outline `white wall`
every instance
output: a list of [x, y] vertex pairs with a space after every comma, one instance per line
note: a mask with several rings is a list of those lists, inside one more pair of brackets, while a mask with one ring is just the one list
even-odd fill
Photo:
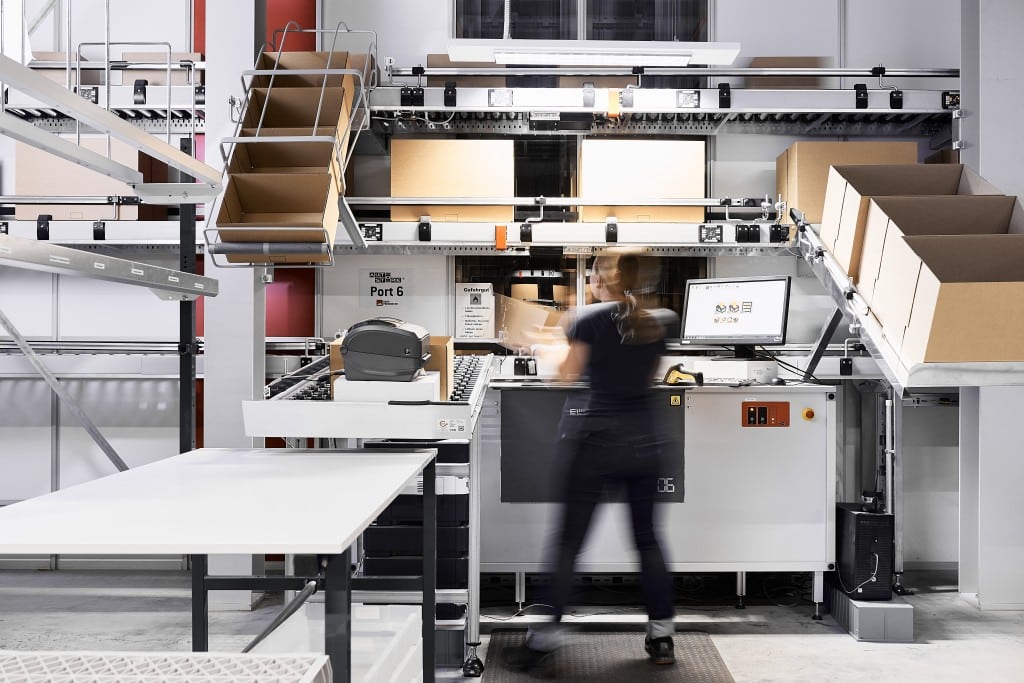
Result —
[[385, 2], [367, 2], [363, 0], [341, 0], [324, 3], [323, 24], [325, 28], [332, 28], [343, 21], [351, 28], [376, 31], [377, 35], [379, 63], [384, 64], [387, 57], [394, 58], [396, 66], [409, 67], [426, 64], [425, 54], [446, 52], [451, 23], [451, 0], [389, 0]]

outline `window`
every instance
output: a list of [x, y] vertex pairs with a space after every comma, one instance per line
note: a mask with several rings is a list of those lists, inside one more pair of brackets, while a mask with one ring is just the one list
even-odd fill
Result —
[[[707, 41], [707, 0], [509, 0], [509, 37], [524, 39], [568, 39], [622, 40]], [[455, 0], [455, 38], [503, 38], [505, 0]], [[584, 35], [580, 35], [579, 16], [585, 16]]]

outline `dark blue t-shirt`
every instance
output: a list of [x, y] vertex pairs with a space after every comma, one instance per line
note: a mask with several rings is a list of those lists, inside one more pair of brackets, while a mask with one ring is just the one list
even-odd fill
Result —
[[665, 351], [664, 338], [652, 343], [623, 343], [618, 316], [623, 304], [610, 302], [586, 306], [568, 331], [568, 339], [588, 344], [589, 356], [583, 375], [589, 380], [590, 392], [586, 410], [589, 416], [596, 417], [645, 412], [649, 409], [652, 375], [659, 358]]

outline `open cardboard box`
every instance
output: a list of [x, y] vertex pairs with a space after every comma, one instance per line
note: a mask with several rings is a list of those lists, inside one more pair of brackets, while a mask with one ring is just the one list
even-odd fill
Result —
[[[230, 175], [216, 220], [221, 242], [293, 243], [322, 243], [333, 244], [339, 218], [338, 191], [333, 178], [326, 172], [316, 173], [259, 173]], [[309, 256], [274, 254], [272, 247], [268, 255], [259, 253], [234, 255], [228, 259], [233, 262], [322, 262], [330, 260], [327, 254]]]
[[[902, 248], [886, 252], [883, 269], [893, 274], [886, 295], [900, 298], [905, 317], [900, 320], [890, 316], [888, 320], [879, 319], [890, 344], [907, 367], [926, 362], [1007, 362], [1024, 361], [1024, 266], [1024, 235], [973, 235], [929, 236], [902, 237]], [[883, 294], [876, 290], [876, 301]], [[897, 258], [904, 263], [893, 263]]]
[[[580, 199], [607, 200], [614, 205], [614, 199], [676, 199], [705, 197], [705, 145], [703, 141], [673, 140], [599, 139], [584, 137], [581, 142], [578, 168], [579, 180]], [[593, 205], [581, 207], [581, 221], [586, 222], [605, 222], [608, 217], [615, 217], [621, 222], [703, 222], [704, 207], [664, 206]]]
[[[340, 193], [344, 193], [345, 180], [341, 162], [336, 151], [336, 142], [255, 142], [251, 143], [235, 143], [228, 168], [229, 174], [264, 173], [315, 173], [330, 172]], [[309, 129], [262, 128], [259, 137], [309, 136]], [[334, 137], [334, 130], [329, 128], [319, 128], [317, 134], [322, 137]], [[255, 137], [256, 129], [243, 129], [240, 137]]]
[[871, 198], [867, 210], [862, 254], [859, 268], [858, 291], [869, 304], [873, 303], [876, 281], [880, 278], [883, 256], [886, 248], [905, 236], [922, 235], [951, 235], [1024, 233], [1024, 209], [1015, 197], [992, 195], [986, 196], [879, 197]]
[[[440, 395], [442, 401], [447, 401], [454, 387], [454, 342], [451, 336], [430, 335], [429, 348], [430, 357], [424, 367], [425, 371], [438, 371], [440, 379]], [[341, 350], [343, 337], [331, 341], [329, 345], [329, 363], [331, 372], [335, 373], [344, 369], [344, 362]], [[333, 396], [333, 381], [332, 383], [332, 398]]]
[[327, 87], [347, 87], [353, 77], [342, 75], [330, 75], [288, 74], [289, 70], [340, 69], [349, 69], [349, 54], [345, 51], [288, 51], [284, 52], [265, 52], [260, 55], [253, 67], [257, 70], [277, 70], [273, 77], [261, 75], [253, 77], [251, 86], [261, 88], [278, 88], [312, 87], [321, 88], [326, 77]]
[[[872, 164], [915, 164], [918, 159], [918, 144], [913, 142], [835, 141], [796, 141], [776, 158], [776, 194], [781, 196], [788, 206], [804, 213], [807, 222], [815, 224], [821, 223], [830, 166]], [[791, 223], [788, 213], [779, 219], [786, 224]]]
[[[302, 128], [312, 133], [314, 125], [331, 128], [340, 127], [347, 124], [347, 120], [342, 117], [345, 96], [343, 88], [338, 87], [276, 88], [252, 88], [242, 121], [242, 128], [254, 129], [261, 128]], [[266, 111], [261, 124], [260, 119], [265, 106]], [[318, 107], [320, 113], [317, 119]]]
[[[514, 149], [512, 140], [428, 139], [393, 138], [391, 142], [391, 197], [452, 197], [483, 198], [512, 197], [514, 193]], [[396, 221], [418, 221], [421, 216], [428, 216], [437, 221], [499, 222], [510, 223], [514, 219], [512, 206], [439, 205], [396, 205], [391, 207], [391, 220]]]
[[[15, 142], [13, 164], [14, 194], [21, 196], [132, 196], [136, 193], [131, 187], [117, 179], [21, 142]], [[166, 218], [166, 207], [154, 205], [130, 205], [20, 204], [15, 207], [14, 219], [34, 221], [41, 214], [51, 215], [54, 220], [157, 220]], [[114, 161], [142, 172], [144, 182], [167, 182], [167, 166], [116, 138], [110, 138], [110, 158]], [[80, 142], [82, 148], [107, 156], [107, 135], [82, 134]], [[63, 136], [71, 142], [75, 141], [74, 135]]]
[[934, 165], [914, 164], [910, 165], [861, 165], [833, 166], [829, 171], [820, 232], [821, 240], [842, 268], [857, 282], [869, 199], [876, 196], [987, 195], [1002, 195], [996, 188], [963, 165]]

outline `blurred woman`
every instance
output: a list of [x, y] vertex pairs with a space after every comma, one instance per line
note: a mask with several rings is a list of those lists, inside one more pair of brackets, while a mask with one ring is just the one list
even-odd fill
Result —
[[513, 667], [523, 669], [551, 666], [549, 654], [562, 645], [561, 620], [571, 593], [575, 562], [605, 488], [624, 487], [630, 510], [633, 535], [641, 566], [641, 582], [648, 620], [645, 650], [657, 665], [675, 662], [673, 649], [674, 615], [671, 577], [666, 566], [655, 523], [655, 505], [663, 432], [657, 425], [651, 387], [660, 356], [665, 352], [666, 327], [672, 320], [640, 305], [644, 281], [640, 256], [630, 252], [605, 252], [594, 260], [590, 286], [599, 303], [583, 308], [568, 330], [569, 351], [559, 371], [563, 381], [588, 380], [589, 390], [568, 398], [559, 429], [560, 445], [564, 459], [561, 509], [556, 541], [548, 556], [551, 574], [548, 601], [554, 612], [552, 624], [529, 631], [525, 645], [509, 653], [506, 660]]

